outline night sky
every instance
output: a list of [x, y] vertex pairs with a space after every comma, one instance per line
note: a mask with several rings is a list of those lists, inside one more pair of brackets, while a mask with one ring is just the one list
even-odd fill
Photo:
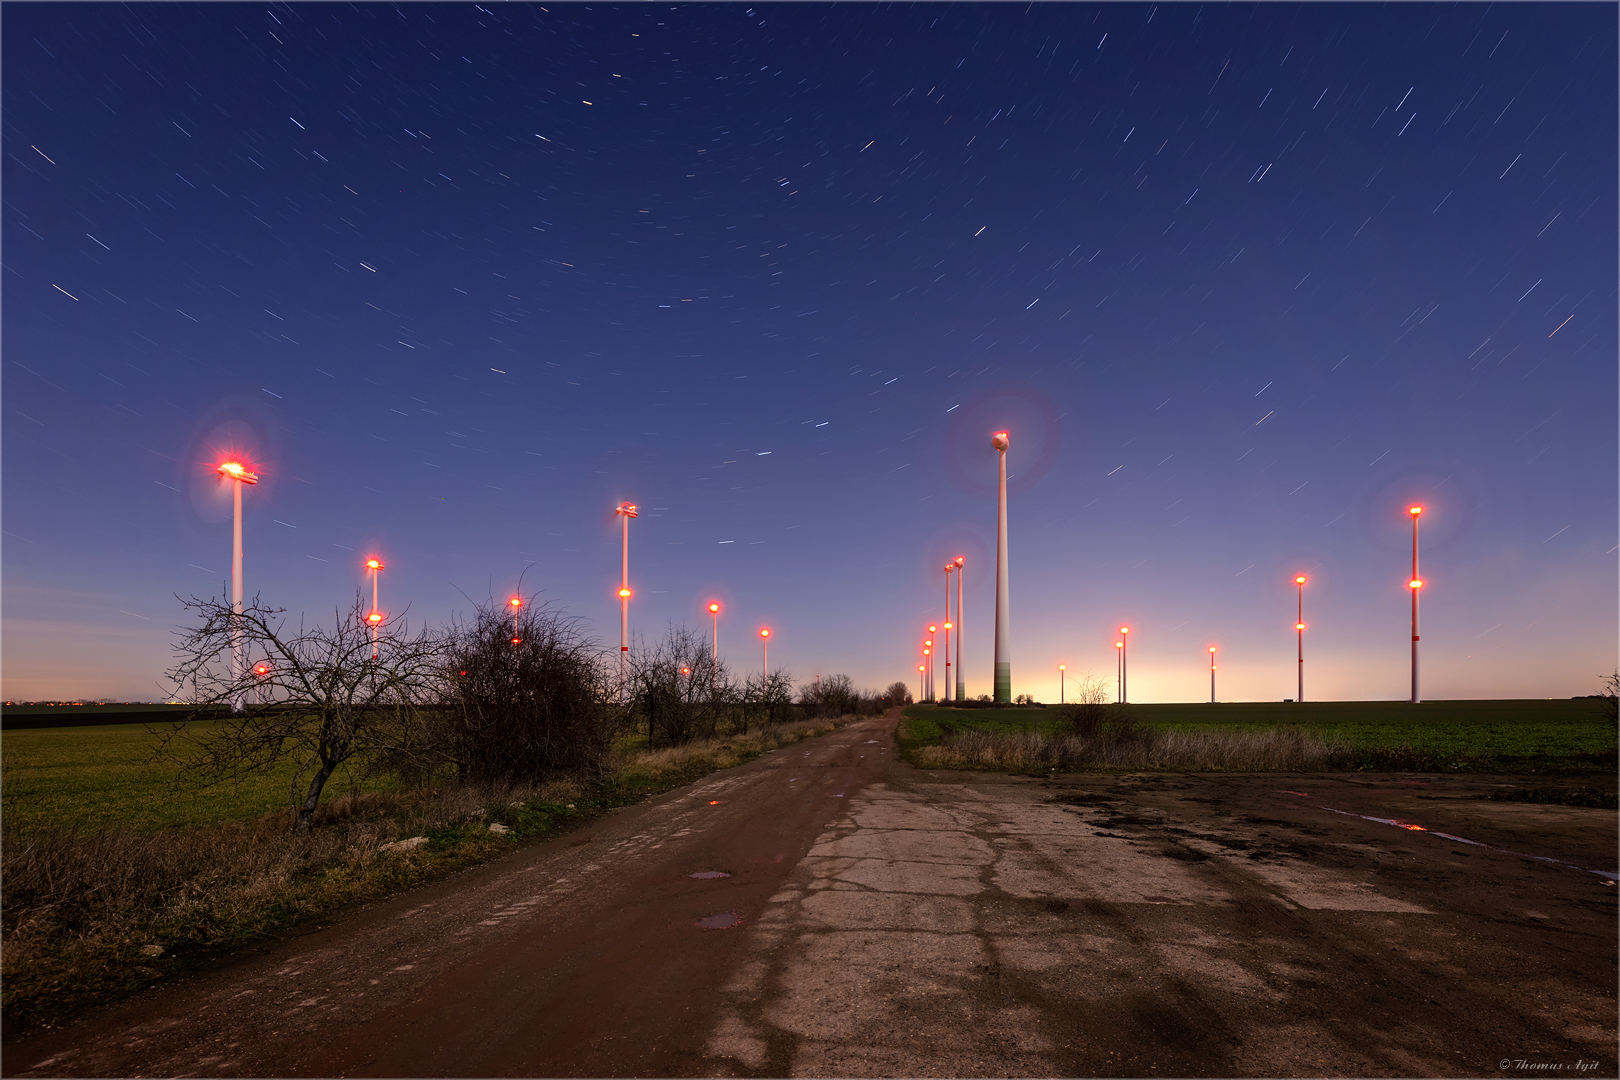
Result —
[[1593, 694], [1616, 656], [1616, 7], [1612, 5], [297, 5], [7, 4], [4, 10], [4, 695], [159, 700], [182, 595], [228, 595], [231, 502], [213, 466], [239, 451], [264, 477], [246, 493], [246, 592], [313, 620], [353, 603], [367, 555], [383, 557], [382, 609], [435, 624], [520, 588], [582, 617], [616, 647], [620, 501], [643, 507], [631, 530], [632, 628], [650, 640], [674, 622], [708, 630], [707, 601], [721, 601], [720, 652], [739, 670], [759, 666], [759, 626], [773, 627], [770, 660], [804, 681], [835, 671], [871, 688], [911, 677], [927, 621], [943, 619], [944, 561], [965, 556], [968, 693], [991, 690], [996, 455], [989, 434], [1009, 429], [1013, 691], [1056, 701], [1058, 663], [1113, 679], [1117, 627], [1130, 625], [1133, 701], [1205, 699], [1212, 643], [1227, 701], [1295, 695], [1295, 574], [1304, 572], [1308, 698], [1405, 698], [1409, 679], [1409, 504], [1422, 503], [1424, 696], [1524, 697]]

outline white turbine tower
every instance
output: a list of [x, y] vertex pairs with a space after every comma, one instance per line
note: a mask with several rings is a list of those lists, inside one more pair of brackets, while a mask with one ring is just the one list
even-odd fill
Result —
[[233, 523], [232, 584], [231, 678], [239, 687], [231, 693], [231, 712], [242, 712], [245, 696], [239, 685], [246, 672], [241, 621], [244, 606], [243, 585], [242, 484], [255, 485], [259, 478], [256, 472], [249, 470], [241, 462], [233, 460], [218, 465], [216, 472], [233, 483]]
[[959, 702], [965, 700], [965, 678], [963, 664], [963, 607], [962, 574], [965, 562], [964, 557], [958, 556], [954, 561], [957, 579], [956, 656], [955, 660], [956, 676], [956, 698]]
[[998, 703], [1010, 703], [1012, 699], [1010, 665], [1010, 629], [1007, 538], [1007, 478], [1006, 455], [1009, 444], [1009, 435], [1006, 431], [993, 434], [992, 442], [999, 455], [998, 517], [994, 665], [994, 701]]
[[638, 517], [638, 508], [635, 504], [627, 502], [616, 508], [616, 513], [620, 516], [623, 533], [621, 587], [618, 593], [621, 604], [620, 690], [621, 703], [627, 699], [629, 681], [628, 608], [631, 591], [628, 586], [628, 523], [630, 519]]

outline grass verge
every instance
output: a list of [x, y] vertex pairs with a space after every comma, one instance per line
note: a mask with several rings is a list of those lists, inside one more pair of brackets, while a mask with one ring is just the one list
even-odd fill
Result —
[[1344, 745], [1298, 725], [1261, 730], [1238, 729], [1195, 731], [1162, 730], [1138, 725], [1121, 725], [1102, 729], [1089, 736], [1046, 733], [1038, 730], [989, 731], [967, 726], [942, 737], [938, 744], [916, 746], [911, 755], [912, 763], [925, 768], [962, 768], [1014, 772], [1079, 771], [1083, 770], [1261, 771], [1314, 771], [1327, 768], [1346, 751]]
[[[862, 718], [847, 716], [792, 724], [742, 737], [713, 739], [655, 751], [620, 751], [608, 775], [589, 784], [567, 779], [537, 786], [445, 784], [394, 790], [349, 792], [320, 807], [310, 834], [294, 835], [287, 807], [243, 818], [152, 827], [134, 806], [137, 821], [120, 823], [103, 812], [84, 820], [6, 819], [0, 838], [0, 869], [5, 881], [1, 999], [7, 1038], [59, 1024], [93, 1004], [117, 999], [219, 954], [284, 933], [301, 923], [332, 918], [354, 904], [383, 898], [510, 851], [524, 841], [565, 833], [613, 808], [630, 805], [781, 747], [834, 730]], [[423, 841], [404, 849], [385, 846], [418, 837]]]
[[1164, 704], [1127, 706], [1097, 731], [1080, 737], [1059, 721], [1057, 709], [957, 709], [912, 706], [900, 731], [902, 751], [914, 765], [936, 768], [977, 768], [1009, 771], [1170, 769], [1473, 772], [1613, 772], [1616, 766], [1616, 727], [1593, 699], [1534, 700], [1383, 702]]

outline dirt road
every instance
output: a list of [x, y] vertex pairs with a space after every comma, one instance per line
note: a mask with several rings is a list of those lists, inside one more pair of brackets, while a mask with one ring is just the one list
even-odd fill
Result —
[[1038, 779], [916, 771], [894, 760], [892, 716], [780, 751], [557, 839], [361, 912], [344, 923], [151, 992], [59, 1032], [4, 1048], [6, 1075], [484, 1076], [837, 1075], [1509, 1075], [1532, 1071], [1616, 1075], [1616, 814], [1466, 799], [1486, 784], [1454, 777], [1147, 776]]

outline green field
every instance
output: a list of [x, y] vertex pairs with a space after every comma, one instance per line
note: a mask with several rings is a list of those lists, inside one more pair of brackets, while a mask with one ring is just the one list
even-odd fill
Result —
[[53, 705], [31, 704], [8, 704], [3, 707], [6, 716], [31, 717], [57, 714], [70, 717], [142, 712], [170, 712], [183, 715], [191, 706], [176, 704], [126, 703], [92, 704], [70, 704]]
[[[1128, 707], [1137, 722], [1172, 729], [1303, 723], [1358, 750], [1384, 755], [1360, 767], [1401, 766], [1390, 754], [1408, 748], [1418, 753], [1413, 768], [1435, 760], [1471, 763], [1475, 766], [1600, 767], [1613, 760], [1617, 744], [1615, 724], [1607, 720], [1600, 700], [1527, 700], [1365, 702], [1145, 704]], [[153, 760], [158, 737], [142, 723], [9, 731], [0, 738], [0, 773], [4, 815], [10, 826], [26, 831], [50, 824], [159, 826], [248, 818], [291, 804], [292, 766], [286, 764], [236, 783], [202, 784], [197, 777], [182, 776], [176, 763]], [[1054, 735], [1061, 730], [1052, 709], [951, 709], [920, 705], [907, 709], [906, 740], [914, 746], [937, 742], [951, 727], [968, 726], [989, 730], [1038, 729]], [[394, 785], [387, 777], [366, 778], [341, 770], [328, 784], [326, 798], [350, 791], [384, 790]]]
[[[1182, 730], [1233, 726], [1260, 728], [1292, 723], [1308, 724], [1330, 739], [1338, 737], [1358, 751], [1394, 751], [1407, 748], [1441, 758], [1487, 762], [1527, 761], [1592, 765], [1589, 757], [1615, 754], [1618, 729], [1604, 712], [1604, 703], [1594, 699], [1511, 699], [1410, 702], [1204, 703], [1138, 704], [1127, 707], [1137, 723]], [[1052, 735], [1062, 731], [1052, 709], [952, 709], [921, 705], [907, 708], [908, 737], [925, 743], [939, 739], [952, 725], [997, 730], [1036, 729]]]
[[[160, 738], [143, 724], [108, 725], [9, 731], [0, 736], [0, 789], [7, 826], [25, 831], [51, 824], [73, 824], [93, 828], [107, 823], [144, 828], [256, 817], [264, 811], [291, 805], [292, 765], [283, 765], [241, 781], [204, 786], [197, 777], [182, 777], [177, 763], [153, 760]], [[385, 777], [366, 782], [342, 769], [328, 781], [325, 798], [353, 790], [375, 790], [390, 786]], [[200, 722], [192, 726], [200, 732], [212, 727], [214, 722]]]

